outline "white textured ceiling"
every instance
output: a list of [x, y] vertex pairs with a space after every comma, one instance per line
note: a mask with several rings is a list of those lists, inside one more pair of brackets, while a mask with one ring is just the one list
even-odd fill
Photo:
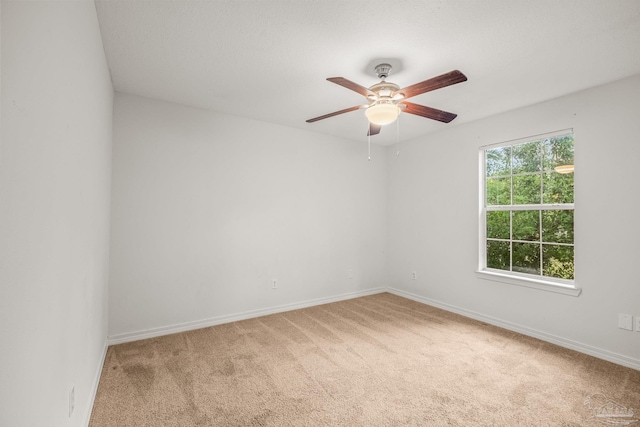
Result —
[[[469, 81], [414, 97], [410, 101], [459, 114], [453, 122], [446, 124], [404, 113], [399, 120], [402, 141], [518, 107], [528, 105], [640, 73], [640, 0], [508, 0], [338, 1], [328, 0], [256, 1], [224, 0], [132, 1], [98, 0], [96, 4], [107, 58], [115, 90], [365, 142], [367, 124], [363, 109], [310, 124], [304, 120], [365, 102], [363, 96], [325, 80], [339, 75], [367, 87], [379, 81], [372, 70], [378, 62], [390, 62], [394, 67], [388, 80], [404, 87], [457, 68], [468, 76]], [[393, 124], [371, 140], [386, 146], [396, 141], [396, 129]]]

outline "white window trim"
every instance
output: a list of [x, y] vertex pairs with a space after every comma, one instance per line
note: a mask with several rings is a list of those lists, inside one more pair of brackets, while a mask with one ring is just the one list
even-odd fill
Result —
[[[485, 150], [522, 143], [573, 133], [572, 128], [552, 132], [483, 146], [479, 148], [479, 212], [479, 251], [478, 268], [475, 275], [480, 279], [537, 289], [576, 297], [581, 294], [581, 289], [576, 285], [576, 281], [540, 276], [527, 275], [516, 272], [485, 268], [486, 258], [486, 226], [485, 205], [486, 171]], [[526, 205], [512, 205], [509, 210], [529, 210], [534, 206]], [[553, 209], [552, 205], [543, 205], [545, 209]], [[535, 205], [535, 210], [541, 209], [541, 205]], [[557, 207], [563, 210], [570, 206], [565, 207]], [[569, 205], [574, 209], [574, 204]]]
[[537, 289], [573, 296], [579, 296], [582, 290], [570, 281], [562, 281], [558, 278], [557, 281], [553, 281], [520, 276], [517, 272], [502, 272], [501, 270], [485, 269], [476, 271], [476, 276], [480, 279], [488, 280], [503, 283]]

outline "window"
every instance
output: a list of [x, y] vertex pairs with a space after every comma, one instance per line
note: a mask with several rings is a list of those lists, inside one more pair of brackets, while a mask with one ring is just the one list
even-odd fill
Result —
[[571, 129], [481, 148], [481, 211], [480, 272], [546, 286], [556, 286], [567, 289], [575, 289], [574, 281], [574, 139]]

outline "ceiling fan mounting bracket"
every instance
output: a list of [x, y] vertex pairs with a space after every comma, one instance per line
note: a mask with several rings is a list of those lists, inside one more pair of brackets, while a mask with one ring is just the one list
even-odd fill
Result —
[[388, 76], [392, 68], [391, 64], [384, 63], [383, 64], [379, 64], [375, 67], [375, 71], [377, 75], [381, 80], [385, 80]]

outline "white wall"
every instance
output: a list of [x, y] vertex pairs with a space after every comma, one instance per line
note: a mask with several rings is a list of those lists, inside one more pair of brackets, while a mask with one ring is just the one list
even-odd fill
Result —
[[[109, 336], [115, 340], [174, 330], [179, 325], [196, 323], [280, 306], [342, 295], [386, 285], [386, 157], [384, 148], [374, 148], [371, 162], [367, 161], [365, 136], [361, 144], [237, 117], [180, 106], [128, 95], [116, 94], [114, 109], [114, 141], [112, 195], [111, 274], [109, 301]], [[273, 278], [278, 279], [278, 290], [271, 289]], [[353, 270], [353, 279], [347, 279], [347, 270]]]
[[[90, 1], [76, 2], [1, 1], [1, 79], [0, 211], [0, 426], [84, 426], [87, 422], [93, 393], [106, 345], [111, 133], [113, 92], [103, 51], [94, 3]], [[74, 415], [68, 418], [68, 394], [74, 385], [76, 405]]]
[[[631, 366], [640, 367], [640, 333], [617, 329], [618, 312], [640, 316], [640, 281], [637, 268], [640, 257], [640, 224], [638, 220], [640, 171], [640, 75], [628, 79], [464, 125], [404, 144], [401, 158], [389, 151], [389, 263], [390, 285], [417, 296], [503, 322], [510, 322], [512, 326]], [[576, 282], [583, 290], [582, 295], [575, 297], [479, 279], [474, 274], [478, 261], [478, 150], [480, 146], [572, 127], [575, 133], [575, 204]], [[410, 280], [411, 270], [417, 270], [418, 280]]]

